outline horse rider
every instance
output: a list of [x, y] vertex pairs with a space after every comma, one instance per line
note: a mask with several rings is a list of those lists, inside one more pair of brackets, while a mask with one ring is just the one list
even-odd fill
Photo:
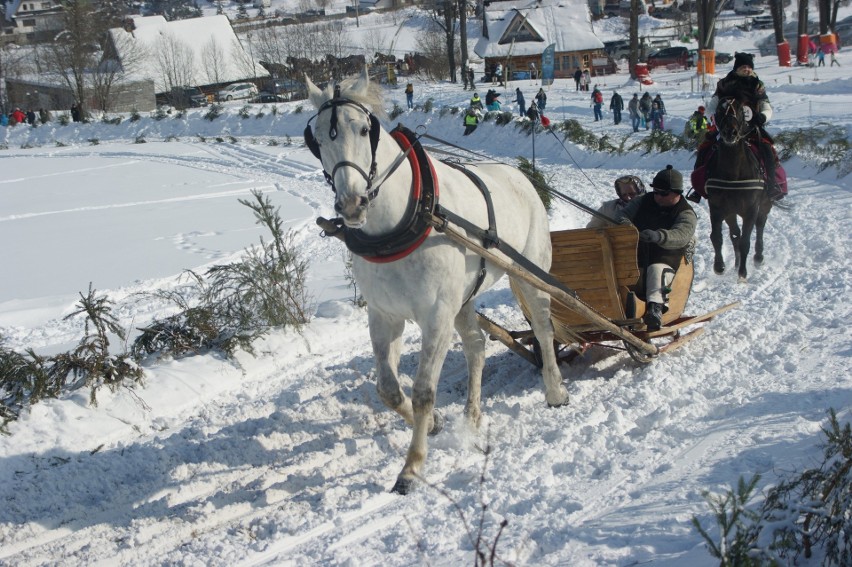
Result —
[[[617, 199], [606, 201], [598, 208], [598, 212], [611, 219], [615, 219], [616, 213], [627, 205], [632, 200], [637, 197], [644, 195], [646, 191], [645, 185], [639, 177], [630, 175], [617, 178], [614, 183]], [[611, 225], [607, 220], [594, 215], [585, 228], [601, 228]]]
[[640, 297], [644, 296], [646, 307], [643, 319], [648, 331], [658, 331], [662, 324], [662, 316], [668, 310], [667, 295], [682, 258], [690, 253], [694, 245], [697, 217], [693, 209], [683, 196], [683, 178], [681, 173], [670, 165], [657, 173], [650, 185], [654, 191], [631, 200], [626, 206], [616, 212], [615, 221], [624, 224], [633, 224], [639, 231], [638, 263], [642, 273], [636, 290]]
[[785, 196], [776, 182], [775, 174], [776, 168], [776, 157], [770, 140], [764, 138], [761, 132], [768, 121], [772, 118], [773, 112], [763, 83], [754, 71], [754, 54], [736, 52], [733, 68], [725, 77], [718, 82], [715, 92], [707, 106], [707, 111], [714, 114], [718, 105], [722, 99], [732, 97], [747, 104], [751, 111], [752, 116], [750, 122], [754, 128], [749, 140], [758, 147], [765, 170], [768, 195], [773, 200], [780, 200]]

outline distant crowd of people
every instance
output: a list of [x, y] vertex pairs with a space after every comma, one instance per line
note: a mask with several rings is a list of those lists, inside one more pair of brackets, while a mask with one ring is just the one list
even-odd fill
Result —
[[31, 109], [24, 111], [21, 108], [17, 107], [8, 113], [0, 113], [0, 126], [15, 126], [19, 124], [28, 124], [32, 126], [48, 123], [51, 119], [50, 112], [42, 108], [37, 112]]

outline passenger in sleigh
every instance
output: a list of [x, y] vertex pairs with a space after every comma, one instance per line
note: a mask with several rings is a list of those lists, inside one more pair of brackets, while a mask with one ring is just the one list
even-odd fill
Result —
[[[770, 198], [776, 201], [786, 197], [786, 184], [778, 184], [776, 169], [780, 167], [771, 139], [764, 129], [765, 124], [772, 118], [773, 112], [764, 85], [754, 70], [754, 55], [746, 53], [736, 53], [733, 70], [717, 83], [715, 92], [707, 106], [708, 113], [713, 117], [719, 104], [723, 99], [732, 97], [745, 103], [751, 110], [751, 124], [754, 128], [749, 138], [749, 144], [755, 149], [764, 169], [766, 181], [766, 189]], [[696, 170], [708, 163], [716, 138], [715, 128], [711, 128], [708, 132], [704, 143], [699, 147], [695, 166]], [[703, 185], [694, 178], [693, 186], [700, 196], [706, 196], [703, 192]], [[689, 199], [698, 202], [701, 198]]]
[[659, 330], [662, 324], [662, 316], [668, 309], [668, 295], [677, 270], [684, 256], [690, 254], [695, 245], [694, 237], [697, 223], [696, 213], [683, 196], [683, 175], [669, 164], [665, 169], [657, 173], [650, 185], [654, 192], [637, 197], [615, 213], [615, 220], [621, 224], [633, 224], [639, 232], [639, 243], [637, 251], [638, 266], [642, 272], [636, 294], [645, 299], [646, 308], [643, 320], [649, 332]]
[[605, 218], [594, 215], [585, 228], [603, 228], [611, 225], [607, 219], [615, 219], [617, 212], [622, 209], [632, 200], [646, 193], [645, 185], [640, 178], [632, 175], [628, 175], [617, 178], [614, 183], [617, 199], [606, 201], [598, 208], [598, 212], [602, 214]]

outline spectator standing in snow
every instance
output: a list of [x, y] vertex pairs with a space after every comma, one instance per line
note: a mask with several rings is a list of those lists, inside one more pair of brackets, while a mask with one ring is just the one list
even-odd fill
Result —
[[602, 113], [603, 95], [596, 84], [593, 91], [592, 90], [591, 98], [593, 106], [594, 121], [602, 120]]
[[667, 114], [665, 106], [660, 94], [657, 94], [654, 99], [653, 102], [657, 103], [660, 111], [660, 130], [664, 129], [663, 117]]
[[639, 109], [639, 103], [638, 94], [635, 92], [632, 98], [628, 104], [628, 110], [631, 121], [632, 127], [634, 132], [638, 132], [641, 121], [641, 117]]
[[405, 90], [406, 97], [408, 109], [413, 109], [413, 94], [414, 92], [412, 83], [408, 83]]
[[575, 83], [576, 91], [580, 91], [581, 89], [581, 81], [583, 74], [580, 68], [578, 67], [577, 67], [573, 75], [573, 76]]
[[836, 64], [839, 68], [840, 66], [839, 61], [837, 60], [835, 51], [830, 52], [830, 66], [834, 66]]
[[639, 101], [638, 106], [639, 111], [641, 115], [642, 124], [647, 131], [650, 127], [649, 120], [649, 115], [651, 111], [652, 107], [652, 99], [649, 93], [645, 92]]
[[525, 100], [524, 96], [519, 87], [516, 90], [516, 99], [513, 100], [513, 102], [517, 102], [519, 110], [519, 114], [522, 118], [526, 113], [526, 107]]
[[543, 89], [544, 88], [540, 88], [538, 92], [535, 96], [535, 101], [537, 106], [539, 110], [543, 112], [546, 108], [547, 96]]
[[819, 47], [817, 51], [817, 59], [818, 61], [817, 66], [824, 66], [824, 62], [825, 54], [822, 48], [823, 47]]
[[620, 124], [622, 116], [622, 111], [624, 107], [623, 99], [615, 90], [611, 99], [609, 107], [613, 114], [614, 124], [616, 125]]

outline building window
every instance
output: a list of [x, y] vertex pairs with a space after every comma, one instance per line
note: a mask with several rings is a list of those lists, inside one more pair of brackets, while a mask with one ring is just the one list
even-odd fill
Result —
[[36, 20], [34, 19], [24, 19], [26, 20], [22, 20], [22, 26], [25, 27], [35, 27], [36, 25]]

